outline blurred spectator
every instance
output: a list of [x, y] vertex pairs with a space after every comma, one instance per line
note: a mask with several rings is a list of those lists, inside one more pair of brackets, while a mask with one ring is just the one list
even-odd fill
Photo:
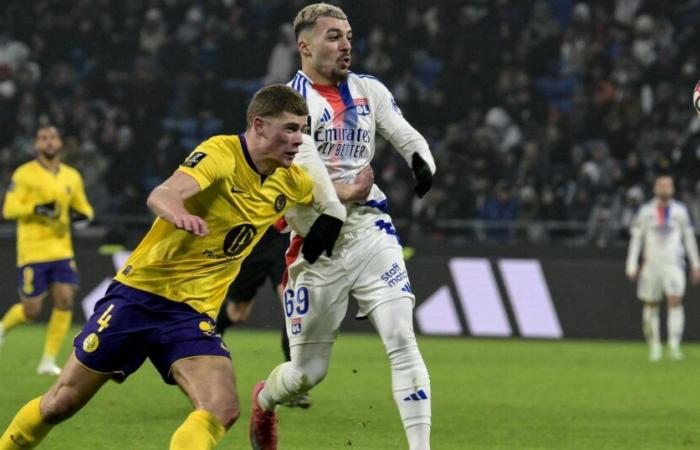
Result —
[[[389, 196], [396, 216], [435, 236], [465, 235], [440, 225], [446, 219], [566, 223], [584, 230], [582, 241], [603, 245], [614, 243], [616, 226], [626, 226], [627, 217], [657, 171], [671, 171], [696, 220], [700, 218], [700, 120], [693, 113], [689, 101], [700, 67], [696, 48], [700, 33], [700, 1], [656, 2], [637, 0], [552, 0], [471, 2], [399, 0], [338, 0], [355, 26], [353, 72], [375, 74], [391, 89], [400, 108], [429, 140], [439, 167], [430, 201], [414, 202], [410, 195], [411, 175], [403, 160], [385, 144], [378, 146], [374, 170]], [[246, 124], [240, 106], [260, 84], [289, 81], [299, 62], [290, 21], [300, 1], [119, 2], [74, 0], [70, 9], [52, 0], [9, 0], [0, 9], [0, 180], [6, 188], [8, 173], [31, 156], [32, 137], [39, 120], [50, 120], [61, 128], [70, 151], [71, 162], [82, 167], [88, 193], [93, 196], [98, 220], [106, 214], [146, 213], [144, 198], [149, 189], [176, 166], [199, 140], [211, 134], [240, 132]], [[574, 235], [534, 224], [511, 236], [509, 228], [499, 225], [484, 238], [546, 240]]]

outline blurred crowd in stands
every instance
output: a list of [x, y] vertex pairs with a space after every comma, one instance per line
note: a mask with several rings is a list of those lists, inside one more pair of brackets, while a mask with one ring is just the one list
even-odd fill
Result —
[[[504, 241], [520, 238], [538, 241], [572, 237], [573, 232], [546, 224], [579, 224], [577, 238], [603, 247], [618, 238], [639, 204], [650, 197], [650, 182], [657, 173], [670, 173], [676, 178], [677, 198], [687, 202], [696, 221], [700, 222], [700, 121], [691, 107], [692, 90], [700, 74], [697, 45], [700, 40], [700, 0], [351, 0], [330, 2], [345, 8], [354, 31], [353, 71], [377, 76], [391, 89], [406, 118], [429, 139], [439, 168], [434, 188], [424, 201], [413, 200], [411, 174], [402, 158], [382, 140], [374, 162], [375, 179], [389, 197], [393, 217], [419, 225], [422, 233]], [[245, 127], [245, 105], [251, 94], [265, 83], [289, 81], [299, 65], [291, 23], [295, 12], [309, 1], [257, 0], [8, 0], [0, 6], [0, 184], [3, 192], [15, 167], [33, 156], [32, 143], [36, 126], [43, 121], [55, 122], [64, 135], [66, 161], [81, 169], [98, 218], [146, 215], [145, 195], [171, 173], [196, 144], [210, 135], [240, 133]], [[488, 221], [495, 227], [470, 227], [468, 232], [440, 224]], [[516, 232], [507, 225], [518, 222], [526, 225]]]

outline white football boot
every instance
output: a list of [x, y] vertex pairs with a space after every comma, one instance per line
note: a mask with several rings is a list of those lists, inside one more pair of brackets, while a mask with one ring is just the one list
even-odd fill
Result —
[[37, 370], [37, 374], [42, 375], [49, 375], [58, 376], [61, 372], [61, 368], [55, 364], [55, 358], [50, 357], [46, 356], [43, 356], [38, 366]]

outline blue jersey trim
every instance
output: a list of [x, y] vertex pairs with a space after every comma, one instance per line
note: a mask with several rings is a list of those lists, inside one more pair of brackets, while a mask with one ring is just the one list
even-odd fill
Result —
[[384, 230], [388, 235], [394, 236], [397, 240], [398, 244], [401, 245], [401, 241], [396, 230], [391, 222], [389, 222], [382, 220], [378, 220], [374, 222], [376, 223], [375, 224], [380, 230]]
[[379, 210], [384, 213], [388, 213], [388, 201], [389, 200], [385, 199], [381, 201], [371, 200], [366, 202], [363, 206], [366, 206], [375, 208]]
[[251, 169], [257, 174], [261, 177], [261, 185], [267, 177], [267, 176], [260, 173], [253, 162], [248, 149], [247, 142], [243, 133], [240, 133], [239, 138], [241, 143], [241, 147], [246, 161]]

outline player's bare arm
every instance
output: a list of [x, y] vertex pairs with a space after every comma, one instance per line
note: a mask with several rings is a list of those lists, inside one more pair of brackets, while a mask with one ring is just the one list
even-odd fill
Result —
[[208, 228], [206, 222], [201, 218], [192, 214], [185, 208], [184, 201], [200, 191], [200, 187], [196, 180], [191, 176], [183, 172], [176, 171], [172, 176], [153, 190], [147, 200], [148, 207], [156, 214], [163, 219], [171, 223], [177, 228], [185, 230], [197, 236], [204, 236], [208, 234]]
[[373, 171], [370, 165], [368, 165], [360, 171], [352, 184], [334, 182], [334, 187], [340, 201], [344, 203], [352, 202], [359, 203], [364, 203], [368, 196], [374, 183], [374, 178]]

